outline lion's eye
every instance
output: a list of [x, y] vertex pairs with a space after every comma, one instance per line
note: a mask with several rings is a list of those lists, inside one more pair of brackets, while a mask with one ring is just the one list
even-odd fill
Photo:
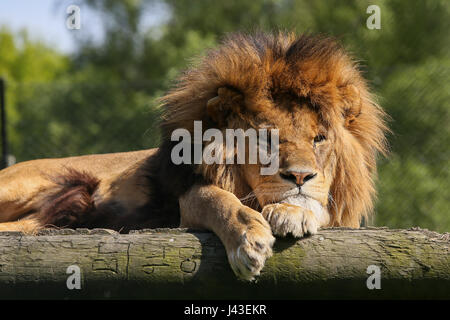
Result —
[[314, 144], [320, 143], [321, 142], [327, 139], [326, 138], [324, 135], [320, 134], [318, 135], [314, 138]]

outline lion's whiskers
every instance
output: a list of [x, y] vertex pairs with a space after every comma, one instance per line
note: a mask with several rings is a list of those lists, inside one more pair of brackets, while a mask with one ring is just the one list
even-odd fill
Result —
[[331, 207], [335, 207], [334, 208], [337, 212], [337, 205], [333, 197], [331, 192], [330, 191], [328, 197], [329, 205], [330, 203]]

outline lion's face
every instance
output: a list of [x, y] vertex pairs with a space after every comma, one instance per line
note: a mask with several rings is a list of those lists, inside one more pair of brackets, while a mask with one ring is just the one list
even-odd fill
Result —
[[257, 115], [254, 120], [259, 128], [269, 128], [278, 129], [279, 135], [279, 171], [273, 175], [261, 175], [261, 165], [244, 165], [241, 169], [247, 183], [261, 207], [271, 203], [287, 202], [294, 204], [300, 202], [314, 210], [319, 205], [325, 209], [328, 202], [330, 188], [333, 178], [336, 161], [334, 146], [334, 135], [320, 119], [319, 115], [308, 102], [291, 95], [278, 95], [273, 100], [275, 114], [271, 112], [263, 112]]

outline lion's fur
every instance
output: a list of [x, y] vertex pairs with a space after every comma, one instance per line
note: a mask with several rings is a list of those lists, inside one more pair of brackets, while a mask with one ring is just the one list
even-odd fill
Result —
[[[262, 218], [256, 204], [245, 206], [237, 200], [252, 190], [243, 177], [247, 172], [243, 166], [222, 164], [176, 165], [171, 161], [171, 150], [175, 143], [170, 139], [173, 129], [185, 128], [192, 132], [194, 120], [201, 120], [205, 128], [229, 126], [230, 112], [233, 117], [232, 128], [251, 128], [256, 115], [263, 114], [268, 118], [280, 118], [280, 107], [274, 97], [281, 95], [307, 100], [311, 109], [301, 111], [306, 116], [319, 120], [335, 138], [333, 145], [336, 155], [333, 159], [334, 179], [327, 184], [326, 198], [329, 189], [330, 197], [321, 203], [332, 215], [323, 225], [359, 227], [361, 218], [371, 213], [375, 192], [376, 154], [386, 152], [384, 112], [375, 102], [357, 65], [333, 39], [308, 35], [297, 36], [288, 33], [268, 34], [260, 33], [255, 35], [234, 34], [225, 39], [219, 47], [211, 50], [194, 66], [182, 75], [175, 86], [161, 101], [165, 110], [161, 125], [163, 139], [159, 149], [118, 154], [82, 156], [63, 159], [44, 159], [20, 163], [1, 171], [0, 208], [0, 230], [27, 230], [31, 232], [52, 224], [62, 227], [108, 227], [125, 230], [148, 227], [167, 227], [179, 225], [182, 197], [188, 194], [184, 201], [191, 211], [185, 212], [185, 220], [191, 216], [195, 225], [214, 216], [211, 212], [220, 200], [215, 199], [220, 193], [224, 203], [216, 217], [228, 217], [226, 221], [211, 222], [208, 229], [220, 228], [225, 223], [235, 223], [227, 226], [222, 236], [226, 238], [225, 245], [237, 249], [236, 239], [227, 237], [227, 232], [239, 239], [242, 232], [250, 232], [240, 221], [255, 221]], [[230, 110], [212, 117], [207, 106], [223, 87], [241, 92], [243, 101], [232, 106]], [[272, 243], [272, 235], [260, 227], [268, 222], [260, 222], [258, 229], [268, 244]], [[283, 115], [287, 128], [292, 127], [289, 111]], [[303, 121], [297, 110], [296, 121]], [[48, 175], [55, 175], [57, 180], [48, 179]], [[296, 153], [302, 155], [302, 150], [292, 149]], [[216, 187], [227, 192], [223, 195]], [[304, 213], [314, 220], [310, 213]]]
[[[287, 92], [296, 96], [308, 98], [326, 124], [336, 135], [336, 146], [337, 162], [334, 181], [331, 186], [331, 198], [328, 205], [331, 216], [331, 225], [358, 227], [362, 217], [367, 216], [372, 210], [375, 192], [374, 181], [376, 170], [376, 156], [378, 152], [386, 153], [385, 132], [387, 128], [384, 120], [385, 114], [375, 101], [356, 63], [335, 40], [319, 36], [303, 35], [297, 38], [294, 34], [280, 33], [273, 35], [260, 33], [255, 35], [234, 34], [225, 39], [219, 48], [210, 50], [200, 63], [183, 74], [174, 89], [162, 98], [165, 109], [162, 125], [164, 139], [168, 140], [173, 129], [185, 128], [193, 132], [193, 120], [201, 120], [205, 123], [210, 123], [205, 106], [209, 100], [217, 95], [218, 87], [231, 87], [241, 92], [245, 98], [245, 110], [236, 110], [247, 127], [251, 126], [251, 115], [260, 112], [276, 115], [276, 109], [271, 97], [278, 92]], [[202, 174], [205, 180], [235, 194], [241, 183], [237, 166], [227, 165], [211, 165], [201, 164], [196, 171]]]
[[[210, 50], [196, 65], [182, 75], [174, 88], [161, 100], [165, 111], [161, 124], [162, 142], [158, 149], [115, 154], [82, 156], [62, 159], [46, 159], [23, 162], [0, 171], [0, 231], [20, 231], [32, 234], [48, 226], [64, 227], [111, 228], [121, 231], [144, 228], [173, 227], [201, 228], [213, 231], [224, 244], [230, 264], [237, 276], [244, 279], [252, 279], [259, 274], [267, 258], [271, 256], [275, 235], [300, 237], [317, 232], [320, 227], [333, 226], [359, 227], [362, 218], [371, 213], [375, 194], [376, 154], [386, 152], [384, 112], [375, 102], [356, 64], [334, 40], [322, 37], [281, 33], [270, 35], [261, 33], [253, 35], [234, 34], [228, 37], [218, 48]], [[262, 164], [188, 164], [175, 164], [172, 160], [172, 149], [177, 143], [170, 138], [174, 130], [184, 128], [194, 135], [194, 121], [202, 121], [202, 129], [257, 129], [269, 127], [279, 129], [278, 172], [268, 175], [259, 174]], [[230, 152], [223, 143], [222, 156], [226, 157]], [[221, 140], [208, 142], [219, 144]]]

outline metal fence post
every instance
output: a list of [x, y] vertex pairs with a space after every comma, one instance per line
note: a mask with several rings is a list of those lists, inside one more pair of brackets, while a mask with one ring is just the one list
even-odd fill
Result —
[[3, 78], [0, 78], [0, 105], [1, 137], [2, 153], [2, 157], [0, 165], [0, 169], [6, 168], [8, 163], [8, 152], [7, 137], [6, 122], [6, 118], [5, 91], [5, 82]]

